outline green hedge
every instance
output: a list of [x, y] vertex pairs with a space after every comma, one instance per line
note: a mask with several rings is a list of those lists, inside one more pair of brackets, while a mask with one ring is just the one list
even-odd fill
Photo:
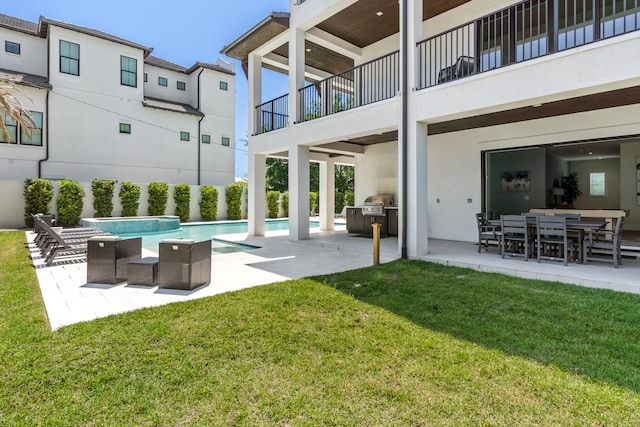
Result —
[[70, 180], [60, 180], [58, 187], [57, 212], [57, 217], [56, 221], [58, 225], [65, 226], [76, 226], [80, 221], [83, 208], [83, 198], [85, 194], [84, 188], [78, 182]]
[[168, 199], [168, 184], [163, 182], [150, 182], [148, 185], [148, 215], [154, 216], [158, 216], [165, 215]]
[[314, 192], [310, 192], [309, 197], [310, 195], [310, 200], [309, 198], [310, 204], [309, 203], [310, 210], [310, 215], [314, 215], [317, 211], [318, 205], [318, 193]]
[[344, 193], [340, 192], [335, 192], [335, 210], [334, 208], [335, 213], [341, 213], [345, 205], [345, 197]]
[[139, 185], [129, 182], [122, 182], [120, 185], [119, 196], [122, 208], [122, 216], [137, 216], [138, 212], [141, 190]]
[[200, 193], [201, 197], [199, 203], [200, 213], [202, 220], [207, 221], [215, 221], [217, 217], [218, 192], [217, 188], [210, 186], [204, 186], [200, 188]]
[[284, 213], [284, 216], [287, 217], [289, 216], [289, 194], [290, 193], [286, 192], [282, 194], [281, 203], [282, 209]]
[[346, 202], [347, 206], [354, 206], [354, 192], [347, 192], [346, 195]]
[[25, 204], [24, 217], [25, 225], [28, 227], [33, 227], [33, 219], [32, 215], [40, 213], [45, 214], [49, 214], [49, 204], [53, 198], [53, 186], [48, 180], [36, 178], [37, 179], [26, 179], [23, 192]]
[[181, 222], [188, 222], [190, 215], [190, 192], [191, 190], [189, 184], [176, 184], [174, 187], [173, 196], [175, 204], [175, 215], [179, 217]]
[[93, 179], [91, 185], [93, 199], [94, 217], [110, 217], [113, 210], [113, 200], [114, 188], [117, 181], [115, 180], [107, 180]]
[[280, 192], [276, 191], [269, 191], [266, 193], [267, 211], [267, 218], [278, 218], [279, 210], [279, 204]]
[[242, 219], [242, 212], [241, 208], [242, 202], [242, 195], [244, 187], [241, 183], [233, 183], [226, 187], [225, 197], [227, 206], [227, 215], [228, 219], [233, 220], [237, 220]]

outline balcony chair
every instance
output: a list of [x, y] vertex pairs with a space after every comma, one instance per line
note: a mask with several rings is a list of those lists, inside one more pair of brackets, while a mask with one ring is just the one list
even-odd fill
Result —
[[474, 74], [475, 66], [475, 61], [473, 57], [465, 56], [460, 56], [453, 65], [441, 69], [438, 75], [438, 84], [443, 83]]
[[536, 216], [537, 236], [537, 261], [540, 262], [544, 259], [549, 260], [563, 261], [565, 267], [568, 263], [570, 253], [573, 259], [579, 259], [574, 256], [574, 250], [577, 246], [577, 241], [574, 237], [569, 237], [567, 232], [566, 217], [558, 216]]
[[527, 262], [531, 255], [535, 241], [535, 236], [531, 233], [530, 228], [527, 223], [527, 218], [523, 215], [501, 215], [501, 230], [502, 234], [501, 245], [501, 253], [503, 260], [506, 255], [515, 256], [522, 256]]
[[588, 231], [583, 241], [583, 259], [584, 263], [591, 261], [599, 261], [612, 262], [615, 268], [622, 264], [621, 247], [621, 239], [624, 217], [618, 217], [616, 223], [614, 231], [604, 230], [596, 230]]
[[192, 290], [199, 286], [210, 283], [211, 279], [211, 255], [212, 247], [211, 240], [196, 242], [192, 240], [174, 239], [165, 239], [159, 243], [158, 282], [158, 288], [166, 288], [188, 290]]
[[477, 213], [476, 215], [478, 230], [478, 253], [480, 253], [482, 248], [488, 249], [491, 242], [497, 244], [498, 249], [500, 249], [501, 237], [500, 226], [492, 225], [487, 222], [486, 213]]

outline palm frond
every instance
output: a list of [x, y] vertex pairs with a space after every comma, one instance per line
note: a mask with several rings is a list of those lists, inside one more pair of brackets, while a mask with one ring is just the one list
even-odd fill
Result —
[[[16, 82], [20, 80], [19, 76], [13, 75], [7, 76], [0, 76], [0, 111], [18, 123], [26, 134], [30, 136], [31, 130], [36, 128], [36, 124], [30, 112], [21, 102], [17, 97], [17, 93], [21, 93], [20, 89], [16, 86]], [[0, 126], [4, 140], [8, 141], [10, 137], [5, 121], [4, 117], [0, 117]]]

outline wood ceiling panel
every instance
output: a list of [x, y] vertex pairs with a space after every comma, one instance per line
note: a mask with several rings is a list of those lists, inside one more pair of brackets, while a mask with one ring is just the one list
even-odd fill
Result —
[[460, 119], [437, 123], [429, 124], [428, 129], [428, 134], [435, 135], [452, 132], [513, 123], [544, 118], [617, 107], [636, 104], [640, 103], [640, 85], [628, 88], [547, 103], [537, 107], [530, 106], [501, 112], [486, 114]]
[[[348, 58], [326, 48], [306, 40], [305, 47], [310, 50], [305, 55], [305, 59], [306, 65], [326, 72], [333, 75], [354, 67], [354, 63], [352, 59]], [[278, 55], [289, 58], [289, 50], [288, 43], [273, 51]]]

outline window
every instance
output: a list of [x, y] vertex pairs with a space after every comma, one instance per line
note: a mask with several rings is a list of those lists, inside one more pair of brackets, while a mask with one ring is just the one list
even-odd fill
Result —
[[224, 81], [220, 81], [220, 89], [226, 91], [228, 90], [228, 83]]
[[5, 51], [9, 53], [18, 54], [19, 56], [20, 52], [20, 44], [18, 43], [13, 42], [9, 41], [5, 41]]
[[186, 84], [185, 82], [177, 81], [177, 89], [183, 91], [187, 90], [186, 89]]
[[606, 196], [605, 176], [605, 172], [594, 172], [590, 174], [590, 196]]
[[168, 85], [168, 79], [164, 77], [158, 77], [158, 85], [160, 86], [167, 87]]
[[[27, 129], [19, 124], [19, 123], [4, 112], [0, 113], [0, 116], [4, 122], [8, 132], [8, 137], [6, 140], [4, 136], [0, 131], [0, 142], [14, 144], [20, 143], [22, 145], [42, 146], [42, 133], [43, 113], [30, 111], [30, 113], [33, 120], [33, 127]], [[28, 124], [30, 122], [25, 116], [25, 120]]]
[[211, 136], [207, 134], [202, 134], [202, 137], [201, 142], [205, 144], [210, 144], [211, 142]]
[[79, 76], [79, 50], [80, 46], [77, 44], [61, 40], [60, 39], [60, 72], [62, 73], [74, 75]]
[[230, 139], [229, 137], [225, 137], [223, 136], [221, 140], [222, 145], [225, 146], [229, 146], [230, 144]]
[[146, 73], [144, 73], [143, 76], [144, 83], [147, 83], [148, 81], [148, 74]]
[[17, 121], [12, 118], [5, 112], [0, 112], [0, 116], [4, 122], [6, 128], [8, 133], [8, 138], [5, 139], [4, 133], [0, 131], [0, 142], [4, 143], [17, 144], [17, 131], [18, 125]]
[[180, 140], [183, 141], [189, 141], [190, 139], [190, 133], [185, 131], [181, 131], [180, 134]]
[[30, 113], [32, 117], [34, 123], [34, 127], [28, 130], [21, 127], [21, 137], [20, 144], [27, 145], [42, 146], [42, 134], [43, 114], [40, 112], [35, 112], [31, 111]]
[[137, 59], [131, 58], [125, 56], [121, 56], [121, 85], [135, 87], [137, 87]]
[[127, 123], [120, 123], [119, 126], [119, 133], [124, 134], [131, 134], [131, 124]]

